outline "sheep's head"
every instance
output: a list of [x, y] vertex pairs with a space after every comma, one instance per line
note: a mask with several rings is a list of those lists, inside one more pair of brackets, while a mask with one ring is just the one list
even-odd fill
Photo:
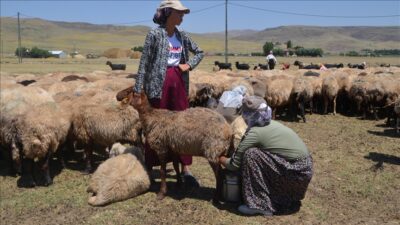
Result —
[[147, 97], [145, 93], [133, 93], [132, 91], [132, 93], [128, 95], [128, 100], [127, 100], [129, 103], [131, 105], [141, 114], [150, 110], [151, 108], [150, 104]]
[[118, 92], [116, 96], [117, 101], [121, 101], [128, 97], [129, 94], [133, 93], [133, 86], [131, 86]]

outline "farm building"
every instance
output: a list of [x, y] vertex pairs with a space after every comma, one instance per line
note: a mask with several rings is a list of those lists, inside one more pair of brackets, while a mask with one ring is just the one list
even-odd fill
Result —
[[59, 50], [55, 50], [53, 51], [49, 51], [52, 55], [53, 57], [60, 58], [66, 58], [68, 57], [67, 53], [63, 52], [65, 51]]

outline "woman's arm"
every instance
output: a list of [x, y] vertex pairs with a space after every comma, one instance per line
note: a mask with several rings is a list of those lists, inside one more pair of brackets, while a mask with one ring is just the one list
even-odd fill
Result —
[[204, 52], [198, 46], [185, 31], [183, 33], [187, 40], [187, 44], [188, 50], [194, 54], [194, 58], [193, 56], [187, 63], [190, 67], [190, 70], [194, 69], [200, 62], [203, 58], [204, 56]]
[[142, 90], [144, 77], [147, 71], [145, 70], [148, 68], [148, 64], [150, 63], [151, 56], [154, 43], [154, 35], [152, 31], [150, 31], [147, 35], [145, 41], [140, 61], [136, 80], [135, 85], [133, 89], [135, 93], [140, 93]]
[[220, 163], [225, 166], [228, 170], [235, 171], [239, 170], [241, 166], [242, 160], [243, 155], [246, 150], [253, 147], [257, 147], [258, 141], [258, 136], [255, 131], [251, 129], [242, 140], [240, 143], [238, 147], [233, 154], [231, 158], [228, 158], [224, 159], [220, 157]]

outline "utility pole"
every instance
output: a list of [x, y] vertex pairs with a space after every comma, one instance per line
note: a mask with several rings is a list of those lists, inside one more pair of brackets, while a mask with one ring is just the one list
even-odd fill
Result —
[[226, 0], [225, 3], [225, 63], [228, 63], [228, 0]]
[[20, 14], [18, 11], [18, 51], [19, 63], [22, 63], [22, 56], [21, 41], [20, 25]]

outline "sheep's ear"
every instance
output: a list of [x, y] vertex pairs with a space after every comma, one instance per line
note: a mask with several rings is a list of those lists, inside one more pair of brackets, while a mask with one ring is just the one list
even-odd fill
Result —
[[130, 100], [129, 97], [126, 97], [121, 100], [121, 105], [125, 105], [129, 103]]

